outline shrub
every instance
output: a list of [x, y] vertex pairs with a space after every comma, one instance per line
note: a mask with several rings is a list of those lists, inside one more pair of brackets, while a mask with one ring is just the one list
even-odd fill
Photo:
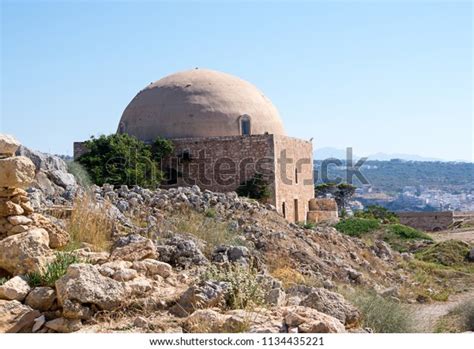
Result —
[[377, 333], [405, 333], [414, 332], [414, 324], [412, 318], [412, 314], [409, 312], [407, 307], [396, 302], [380, 296], [373, 292], [369, 292], [360, 290], [357, 290], [353, 293], [348, 295], [347, 297], [361, 312], [364, 327], [368, 327]]
[[27, 276], [29, 284], [33, 287], [42, 286], [47, 286], [54, 287], [56, 281], [66, 274], [68, 267], [72, 264], [78, 263], [81, 261], [76, 256], [70, 253], [58, 252], [56, 254], [56, 258], [54, 262], [47, 264], [45, 270], [42, 272], [37, 272], [29, 273]]
[[335, 228], [340, 232], [352, 236], [359, 237], [365, 234], [376, 230], [380, 228], [380, 224], [378, 220], [374, 219], [354, 218], [350, 218], [342, 220], [335, 225]]
[[255, 269], [239, 265], [240, 264], [233, 264], [220, 268], [212, 264], [202, 275], [202, 280], [213, 280], [226, 282], [230, 284], [230, 288], [227, 293], [226, 304], [229, 309], [246, 309], [255, 306], [264, 304], [264, 292], [263, 288], [259, 282], [257, 272]]
[[423, 261], [428, 262], [439, 264], [446, 266], [454, 266], [462, 264], [466, 261], [466, 258], [470, 250], [470, 245], [462, 241], [456, 240], [446, 240], [435, 244], [426, 248], [419, 252], [414, 255], [418, 258]]
[[258, 201], [265, 202], [270, 196], [270, 190], [269, 192], [267, 181], [264, 179], [262, 174], [256, 174], [254, 177], [246, 181], [239, 186], [236, 191], [239, 196], [243, 196], [258, 200]]
[[6, 277], [0, 277], [0, 286], [4, 284], [8, 281], [8, 278]]
[[108, 250], [111, 244], [111, 236], [114, 224], [113, 218], [109, 216], [108, 212], [111, 204], [107, 201], [99, 203], [94, 199], [91, 193], [87, 193], [81, 196], [77, 196], [74, 201], [71, 215], [66, 225], [66, 229], [70, 235], [71, 240], [68, 247], [70, 249], [76, 249], [83, 243], [87, 243], [91, 245], [93, 250], [98, 251]]
[[436, 325], [435, 332], [449, 332], [456, 333], [474, 331], [474, 300], [468, 300], [457, 306], [453, 309], [446, 315], [438, 320]]
[[98, 138], [93, 137], [84, 143], [89, 152], [79, 157], [78, 161], [87, 171], [92, 181], [96, 184], [101, 186], [106, 183], [117, 185], [138, 185], [149, 188], [154, 188], [158, 186], [163, 178], [163, 174], [159, 168], [159, 162], [162, 157], [169, 154], [173, 149], [172, 145], [169, 141], [162, 139], [158, 139], [151, 145], [145, 143], [132, 136], [125, 134], [113, 134], [108, 136], [103, 135]]
[[390, 224], [387, 228], [388, 232], [392, 233], [401, 238], [406, 239], [415, 239], [432, 240], [432, 239], [429, 235], [411, 227], [400, 224]]
[[382, 220], [385, 223], [398, 223], [399, 221], [398, 216], [394, 213], [383, 207], [378, 205], [369, 205], [362, 211], [355, 212], [354, 216], [359, 218], [376, 219]]

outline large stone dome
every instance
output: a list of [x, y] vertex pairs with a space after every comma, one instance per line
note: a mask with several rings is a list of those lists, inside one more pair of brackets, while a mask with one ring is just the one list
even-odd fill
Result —
[[278, 112], [269, 99], [253, 85], [239, 78], [223, 73], [206, 69], [196, 69], [175, 73], [150, 84], [137, 94], [124, 111], [118, 128], [118, 132], [130, 134], [144, 141], [151, 141], [157, 137], [172, 138], [185, 138], [227, 136], [235, 136], [245, 134], [285, 134], [284, 128]]

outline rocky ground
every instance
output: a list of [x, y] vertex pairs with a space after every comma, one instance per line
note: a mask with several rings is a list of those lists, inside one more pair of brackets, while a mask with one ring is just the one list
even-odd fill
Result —
[[[288, 223], [272, 207], [229, 193], [202, 191], [197, 187], [153, 191], [137, 187], [94, 186], [87, 188], [80, 186], [62, 159], [23, 148], [12, 138], [0, 135], [0, 188], [0, 327], [0, 332], [112, 332], [116, 331], [151, 332], [365, 332], [362, 312], [349, 301], [351, 293], [367, 289], [393, 302], [416, 303], [428, 285], [413, 268], [413, 254], [395, 252], [385, 242], [377, 240], [372, 245], [339, 233], [330, 226], [305, 227]], [[442, 292], [445, 279], [430, 281], [428, 293]]]

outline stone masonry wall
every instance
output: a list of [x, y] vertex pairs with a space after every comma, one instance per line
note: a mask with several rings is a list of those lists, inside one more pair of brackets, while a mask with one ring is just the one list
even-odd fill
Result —
[[274, 186], [273, 182], [274, 174], [273, 135], [255, 135], [252, 136], [212, 137], [208, 138], [178, 139], [172, 139], [175, 148], [174, 155], [163, 160], [161, 166], [162, 170], [168, 173], [168, 177], [172, 177], [170, 170], [177, 176], [175, 183], [170, 183], [163, 187], [190, 186], [196, 184], [203, 190], [207, 189], [212, 191], [221, 192], [235, 191], [243, 181], [253, 178], [256, 172], [261, 173], [269, 180], [269, 187], [272, 197], [274, 197]]
[[447, 229], [454, 221], [453, 212], [401, 212], [397, 213], [401, 224], [407, 225], [412, 227], [418, 229], [426, 231], [437, 231]]
[[312, 157], [313, 150], [311, 142], [289, 137], [274, 135], [276, 165], [275, 163], [275, 182], [276, 200], [275, 204], [278, 212], [285, 215], [290, 222], [301, 221], [306, 221], [307, 214], [308, 210], [309, 200], [314, 198], [314, 189]]

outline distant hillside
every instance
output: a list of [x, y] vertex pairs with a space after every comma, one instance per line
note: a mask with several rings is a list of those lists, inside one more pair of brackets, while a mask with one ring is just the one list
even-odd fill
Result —
[[[391, 161], [372, 161], [368, 160], [363, 165], [361, 171], [372, 186], [383, 192], [390, 193], [396, 193], [401, 191], [405, 186], [420, 186], [427, 188], [442, 189], [451, 192], [463, 192], [467, 190], [474, 190], [474, 163], [450, 162], [408, 161], [393, 160]], [[328, 178], [346, 177], [346, 171], [340, 167], [330, 166], [328, 170]], [[315, 161], [315, 168], [320, 171], [321, 161]], [[356, 180], [354, 184], [360, 186], [360, 182]]]
[[[388, 161], [392, 159], [398, 159], [410, 161], [444, 161], [443, 159], [437, 158], [426, 157], [414, 154], [393, 153], [389, 154], [381, 152], [376, 153], [368, 156], [368, 160], [379, 161]], [[314, 155], [314, 159], [321, 160], [331, 158], [342, 159], [346, 159], [346, 150], [330, 147], [323, 147], [315, 150]], [[359, 159], [361, 156], [357, 154], [353, 154], [353, 159]]]

